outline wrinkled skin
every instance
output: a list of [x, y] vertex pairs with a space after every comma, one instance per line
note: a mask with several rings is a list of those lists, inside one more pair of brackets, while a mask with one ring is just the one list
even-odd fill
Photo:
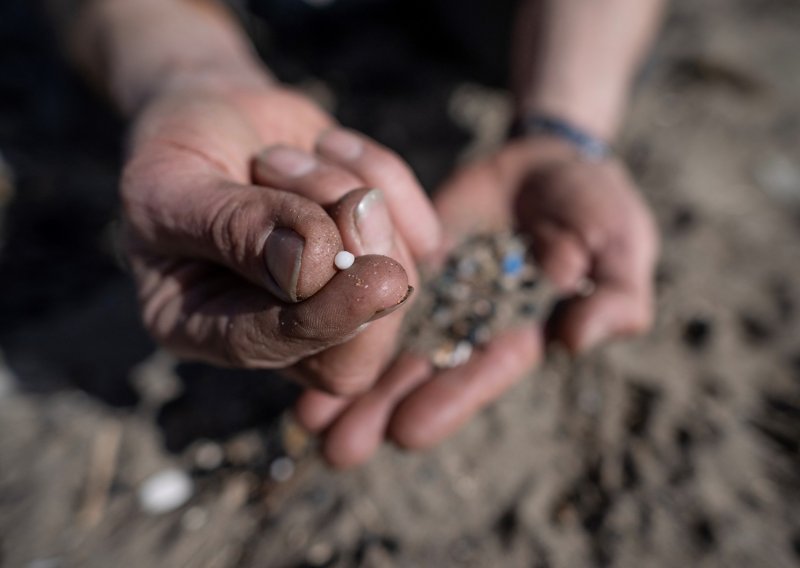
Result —
[[[352, 394], [368, 389], [393, 355], [395, 337], [402, 318], [400, 307], [417, 281], [414, 257], [437, 245], [438, 227], [433, 210], [407, 167], [394, 154], [363, 137], [364, 153], [358, 159], [336, 165], [320, 157], [315, 171], [326, 192], [307, 197], [287, 179], [279, 179], [286, 187], [252, 183], [253, 158], [265, 148], [281, 144], [311, 150], [332, 128], [333, 120], [303, 96], [280, 88], [217, 89], [177, 85], [148, 104], [136, 124], [122, 184], [126, 242], [140, 297], [144, 322], [157, 341], [180, 355], [217, 364], [255, 369], [280, 368], [304, 384], [335, 394]], [[365, 187], [392, 187], [384, 196], [398, 229], [378, 250], [359, 240], [352, 221]], [[274, 277], [268, 267], [283, 261], [270, 239], [277, 229], [295, 231], [303, 242], [299, 273], [294, 280]], [[343, 273], [335, 270], [332, 257], [344, 247], [360, 256], [353, 267]], [[403, 216], [396, 204], [401, 194], [414, 219]], [[405, 241], [402, 230], [412, 224], [421, 229]], [[334, 170], [337, 180], [322, 175]]]

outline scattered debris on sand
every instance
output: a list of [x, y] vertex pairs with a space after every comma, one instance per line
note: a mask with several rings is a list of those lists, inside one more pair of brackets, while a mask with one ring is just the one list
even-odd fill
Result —
[[460, 366], [468, 361], [474, 349], [485, 344], [501, 332], [525, 321], [543, 318], [548, 314], [556, 297], [555, 290], [547, 281], [532, 257], [527, 253], [528, 247], [523, 238], [508, 232], [473, 236], [454, 249], [439, 271], [423, 276], [424, 283], [413, 309], [408, 318], [406, 344], [411, 350], [428, 355], [437, 368], [450, 368]]

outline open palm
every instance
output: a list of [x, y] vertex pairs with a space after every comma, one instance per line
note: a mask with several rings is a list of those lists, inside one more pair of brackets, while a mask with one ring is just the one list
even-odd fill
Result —
[[[424, 448], [436, 444], [462, 426], [475, 413], [502, 394], [541, 360], [545, 339], [558, 341], [574, 352], [581, 352], [604, 340], [645, 331], [652, 318], [652, 275], [658, 240], [650, 214], [621, 165], [613, 161], [587, 162], [579, 159], [571, 148], [556, 141], [540, 139], [512, 143], [496, 154], [458, 170], [440, 189], [434, 202], [446, 232], [445, 247], [451, 247], [470, 234], [512, 228], [530, 237], [533, 253], [551, 280], [561, 289], [566, 299], [556, 318], [547, 323], [547, 330], [535, 325], [509, 330], [476, 352], [468, 363], [455, 369], [437, 370], [419, 355], [403, 352], [370, 391], [353, 399], [332, 397], [317, 391], [308, 391], [298, 404], [298, 418], [308, 428], [325, 434], [324, 455], [333, 464], [345, 468], [365, 461], [386, 438], [406, 448]], [[577, 294], [588, 278], [595, 285], [592, 294]]]

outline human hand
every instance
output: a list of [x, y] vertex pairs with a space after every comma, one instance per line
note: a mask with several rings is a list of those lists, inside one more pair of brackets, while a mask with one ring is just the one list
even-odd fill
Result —
[[[127, 252], [139, 292], [145, 324], [158, 341], [181, 356], [219, 364], [254, 369], [291, 367], [291, 373], [303, 383], [332, 393], [351, 394], [368, 387], [391, 354], [394, 340], [386, 335], [387, 327], [397, 326], [398, 317], [387, 317], [362, 334], [364, 324], [389, 314], [407, 299], [415, 274], [408, 250], [398, 250], [394, 243], [354, 243], [359, 231], [354, 221], [367, 191], [317, 194], [313, 200], [294, 192], [252, 185], [252, 159], [266, 147], [282, 144], [310, 150], [334, 122], [312, 102], [297, 93], [274, 86], [221, 86], [194, 79], [174, 84], [148, 101], [135, 124], [121, 188]], [[436, 244], [438, 227], [432, 210], [417, 186], [403, 186], [416, 209], [413, 222], [416, 230], [406, 241], [415, 255]], [[332, 259], [345, 245], [355, 252], [388, 254], [361, 256], [349, 270], [336, 272]], [[371, 351], [355, 369], [357, 358], [340, 344], [374, 335], [373, 328], [384, 331], [368, 342]], [[392, 218], [399, 234], [413, 224], [400, 212]], [[284, 156], [284, 170], [291, 171], [298, 163]], [[382, 216], [379, 206], [370, 208], [372, 218]], [[367, 185], [359, 181], [346, 188], [352, 190]], [[393, 242], [391, 222], [384, 228]]]
[[[530, 240], [534, 256], [549, 279], [568, 297], [548, 324], [548, 339], [562, 344], [573, 353], [583, 352], [608, 339], [641, 333], [649, 328], [653, 315], [653, 274], [658, 248], [658, 236], [651, 214], [623, 165], [615, 159], [591, 161], [578, 158], [571, 146], [558, 140], [542, 138], [515, 142], [488, 160], [468, 167], [457, 174], [438, 196], [437, 206], [450, 235], [465, 235], [471, 226], [485, 230], [513, 226]], [[480, 219], [466, 214], [465, 202], [472, 204], [468, 211], [481, 211]]]
[[[335, 466], [350, 467], [367, 460], [386, 437], [405, 448], [424, 448], [434, 445], [455, 431], [478, 411], [502, 394], [539, 361], [546, 339], [562, 343], [573, 352], [581, 352], [606, 339], [644, 331], [652, 319], [652, 275], [657, 249], [657, 235], [649, 213], [621, 165], [614, 161], [593, 163], [579, 160], [570, 146], [555, 140], [537, 139], [513, 142], [493, 156], [461, 168], [438, 192], [435, 202], [446, 232], [446, 246], [453, 246], [470, 233], [503, 230], [513, 227], [530, 237], [534, 254], [551, 280], [568, 296], [545, 330], [532, 326], [507, 331], [473, 354], [472, 359], [462, 367], [437, 371], [420, 356], [405, 352], [370, 391], [352, 399], [332, 397], [310, 389], [298, 403], [297, 418], [308, 430], [324, 433], [323, 455]], [[595, 290], [589, 295], [580, 293], [587, 279], [592, 280]]]
[[[351, 131], [337, 128], [327, 131], [319, 138], [312, 151], [280, 145], [267, 148], [258, 155], [253, 167], [253, 179], [258, 184], [276, 188], [324, 204], [339, 200], [329, 209], [337, 222], [345, 249], [357, 255], [378, 254], [396, 259], [405, 267], [410, 286], [418, 286], [416, 263], [437, 249], [440, 237], [433, 209], [408, 166], [395, 154], [366, 137]], [[337, 381], [355, 380], [360, 384], [371, 384], [385, 369], [395, 355], [403, 314], [399, 313], [370, 324], [368, 330], [346, 342], [300, 362], [288, 373], [305, 377], [342, 377]], [[375, 285], [353, 275], [355, 285], [366, 289]]]

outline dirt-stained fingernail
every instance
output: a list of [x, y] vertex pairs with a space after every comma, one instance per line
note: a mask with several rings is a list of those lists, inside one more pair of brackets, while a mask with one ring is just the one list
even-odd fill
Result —
[[361, 200], [354, 210], [355, 225], [362, 248], [365, 254], [373, 254], [388, 255], [393, 248], [394, 236], [394, 229], [388, 208], [383, 193], [380, 189], [371, 189]]
[[300, 272], [305, 240], [296, 232], [287, 228], [277, 228], [271, 233], [266, 242], [264, 253], [267, 267], [272, 280], [267, 282], [268, 288], [282, 300], [293, 302], [297, 302], [297, 286]]
[[412, 295], [414, 291], [414, 287], [409, 285], [407, 292], [403, 298], [396, 304], [388, 308], [381, 310], [377, 311], [373, 316], [367, 323], [373, 322], [390, 314], [394, 312], [406, 304]]

